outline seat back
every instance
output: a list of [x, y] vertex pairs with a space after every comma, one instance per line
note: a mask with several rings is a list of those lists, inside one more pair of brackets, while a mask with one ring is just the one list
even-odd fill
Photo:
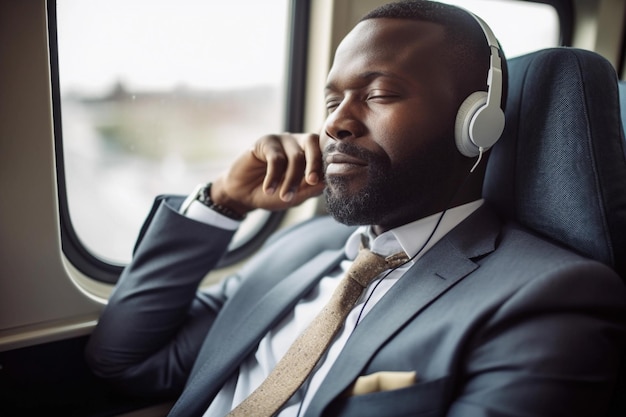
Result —
[[548, 238], [556, 241], [584, 255], [609, 265], [626, 279], [626, 154], [620, 112], [617, 77], [612, 65], [596, 53], [572, 48], [556, 48], [536, 52], [509, 60], [509, 87], [506, 111], [506, 126], [502, 137], [491, 151], [482, 195], [506, 218], [511, 219]]

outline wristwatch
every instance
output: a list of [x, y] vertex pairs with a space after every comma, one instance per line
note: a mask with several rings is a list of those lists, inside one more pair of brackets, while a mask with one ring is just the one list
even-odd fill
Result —
[[181, 206], [180, 212], [185, 215], [194, 201], [197, 201], [220, 214], [237, 221], [241, 221], [245, 219], [247, 215], [242, 215], [227, 207], [217, 204], [211, 200], [210, 193], [212, 183], [198, 185], [190, 195], [185, 200]]

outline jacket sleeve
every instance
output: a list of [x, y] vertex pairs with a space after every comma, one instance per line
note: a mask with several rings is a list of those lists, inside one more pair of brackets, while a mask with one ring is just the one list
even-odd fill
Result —
[[95, 374], [113, 382], [127, 392], [140, 395], [174, 396], [181, 392], [194, 361], [206, 334], [225, 299], [221, 284], [201, 294], [197, 292], [198, 285], [224, 254], [234, 232], [214, 227], [189, 219], [177, 212], [182, 198], [158, 198], [141, 232], [132, 260], [122, 273], [112, 294], [87, 345], [86, 360]]

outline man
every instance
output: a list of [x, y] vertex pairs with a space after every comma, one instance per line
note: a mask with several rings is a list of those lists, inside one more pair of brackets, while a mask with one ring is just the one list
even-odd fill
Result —
[[[502, 224], [481, 197], [482, 165], [460, 153], [455, 142], [455, 122], [461, 104], [475, 91], [485, 91], [490, 51], [478, 21], [466, 12], [453, 7], [420, 1], [390, 5], [372, 12], [354, 28], [338, 48], [325, 91], [328, 116], [319, 135], [269, 135], [258, 140], [252, 150], [243, 154], [224, 175], [186, 201], [173, 197], [158, 201], [143, 231], [133, 259], [122, 276], [88, 345], [87, 358], [96, 373], [139, 395], [180, 396], [170, 415], [174, 416], [272, 415], [287, 416], [600, 416], [609, 401], [623, 347], [626, 295], [617, 276], [609, 269], [538, 238], [513, 224]], [[197, 293], [197, 285], [222, 256], [241, 218], [253, 208], [286, 209], [324, 191], [331, 215], [349, 228], [328, 218], [316, 219], [279, 234], [238, 274], [211, 289]], [[304, 376], [292, 371], [317, 351], [317, 340], [292, 350], [317, 322], [358, 254], [362, 245], [385, 258], [405, 254], [410, 258], [379, 273], [341, 320], [341, 326]], [[272, 398], [282, 395], [277, 411], [259, 413]]]

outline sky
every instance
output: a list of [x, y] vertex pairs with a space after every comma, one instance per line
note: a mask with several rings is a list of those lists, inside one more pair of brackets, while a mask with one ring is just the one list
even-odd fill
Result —
[[248, 0], [226, 1], [194, 0], [57, 0], [57, 11], [60, 79], [62, 89], [95, 92], [106, 90], [117, 80], [134, 89], [166, 89], [183, 85], [200, 88], [227, 88], [237, 85], [254, 85], [280, 82], [284, 75], [288, 8], [288, 0]]

